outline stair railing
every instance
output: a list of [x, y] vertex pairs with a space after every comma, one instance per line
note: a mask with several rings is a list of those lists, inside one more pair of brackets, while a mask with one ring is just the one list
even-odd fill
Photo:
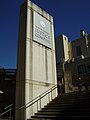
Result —
[[8, 116], [9, 120], [12, 120], [12, 114], [11, 116], [12, 106], [14, 104], [11, 104], [9, 105], [3, 109], [6, 110], [6, 111], [0, 114], [0, 118], [1, 117], [7, 113], [10, 112], [9, 117]]
[[[42, 98], [43, 98], [48, 95], [48, 101], [51, 102], [49, 101], [53, 99], [52, 91], [53, 92], [57, 87], [57, 85], [55, 85], [49, 89], [37, 97], [26, 104], [21, 107], [15, 110], [19, 110], [25, 108], [26, 109], [36, 103], [37, 103], [37, 112], [39, 109], [40, 108], [41, 110], [41, 106]], [[40, 102], [40, 107], [39, 107], [38, 106], [38, 102]], [[51, 99], [50, 100], [50, 98], [51, 98]]]

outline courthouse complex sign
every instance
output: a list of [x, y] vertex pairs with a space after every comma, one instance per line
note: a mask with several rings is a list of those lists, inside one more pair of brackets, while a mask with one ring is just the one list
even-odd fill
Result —
[[[20, 13], [19, 32], [18, 42], [17, 65], [16, 93], [16, 102], [15, 116], [15, 120], [30, 120], [32, 115], [37, 112], [37, 106], [38, 108], [39, 109], [44, 107], [44, 105], [48, 103], [48, 96], [44, 97], [42, 101], [42, 104], [38, 103], [38, 104], [39, 105], [35, 104], [29, 107], [29, 105], [28, 103], [45, 92], [46, 91], [51, 88], [57, 84], [56, 69], [55, 49], [54, 30], [53, 17], [46, 12], [42, 9], [29, 0], [25, 0], [27, 1], [21, 5]], [[55, 89], [52, 94], [53, 100], [57, 95], [57, 89]], [[25, 109], [21, 106], [26, 105], [26, 107]], [[18, 108], [23, 108], [21, 109], [16, 109]]]
[[50, 48], [51, 48], [51, 33], [50, 22], [46, 19], [34, 11], [33, 18], [33, 40], [42, 44]]

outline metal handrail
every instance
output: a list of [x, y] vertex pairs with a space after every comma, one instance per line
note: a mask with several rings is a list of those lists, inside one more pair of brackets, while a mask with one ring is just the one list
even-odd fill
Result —
[[[43, 93], [32, 100], [19, 108], [17, 108], [18, 111], [19, 109], [27, 108], [29, 107], [40, 100], [41, 101], [41, 99], [50, 93], [51, 93], [51, 99], [52, 99], [52, 91], [55, 90], [57, 88], [57, 84], [50, 88], [51, 88]], [[41, 104], [41, 103], [40, 103]], [[41, 105], [40, 105], [41, 106]], [[40, 108], [41, 108], [41, 107]]]
[[[12, 108], [11, 108], [13, 104], [11, 104], [4, 108], [6, 111], [0, 114], [0, 117], [4, 115], [9, 112], [10, 112], [10, 120], [11, 120], [11, 112]], [[9, 110], [6, 110], [7, 109]]]
[[[47, 94], [48, 96], [50, 92], [51, 94], [51, 101], [53, 99], [52, 96], [52, 91], [53, 91], [57, 88], [57, 84], [55, 85], [43, 93], [32, 100], [24, 105], [18, 108], [14, 109], [15, 110], [19, 110], [25, 108], [25, 109], [31, 106], [35, 103], [37, 102], [37, 112], [38, 110], [38, 102], [40, 99], [40, 110], [41, 108], [41, 99], [45, 97]], [[5, 108], [5, 109], [10, 108], [4, 112], [0, 114], [0, 117], [7, 113], [8, 112], [10, 112], [10, 120], [11, 120], [11, 112], [12, 108], [10, 107], [14, 104], [10, 104], [10, 105]], [[50, 98], [50, 96], [48, 97]], [[50, 101], [50, 99], [48, 100]]]

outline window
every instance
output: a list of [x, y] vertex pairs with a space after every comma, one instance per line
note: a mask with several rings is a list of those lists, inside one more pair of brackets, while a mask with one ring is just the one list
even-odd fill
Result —
[[86, 65], [84, 63], [83, 65], [79, 65], [78, 68], [78, 74], [81, 75], [79, 74], [83, 74], [87, 73]]
[[65, 38], [64, 36], [65, 40], [67, 40], [66, 36]]
[[81, 46], [77, 46], [76, 48], [77, 56], [78, 56], [82, 55], [81, 50]]

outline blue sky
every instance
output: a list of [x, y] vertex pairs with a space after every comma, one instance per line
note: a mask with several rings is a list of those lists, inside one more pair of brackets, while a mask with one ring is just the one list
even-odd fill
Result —
[[[70, 42], [71, 41], [75, 39], [80, 37], [80, 30], [83, 29], [88, 33], [90, 33], [90, 0], [31, 0], [39, 6], [53, 16], [54, 20], [54, 24], [55, 36], [57, 36], [63, 34], [64, 34], [69, 37]], [[17, 56], [17, 49], [18, 37], [19, 21], [20, 5], [26, 0], [0, 0], [0, 66], [7, 68], [16, 68]]]

